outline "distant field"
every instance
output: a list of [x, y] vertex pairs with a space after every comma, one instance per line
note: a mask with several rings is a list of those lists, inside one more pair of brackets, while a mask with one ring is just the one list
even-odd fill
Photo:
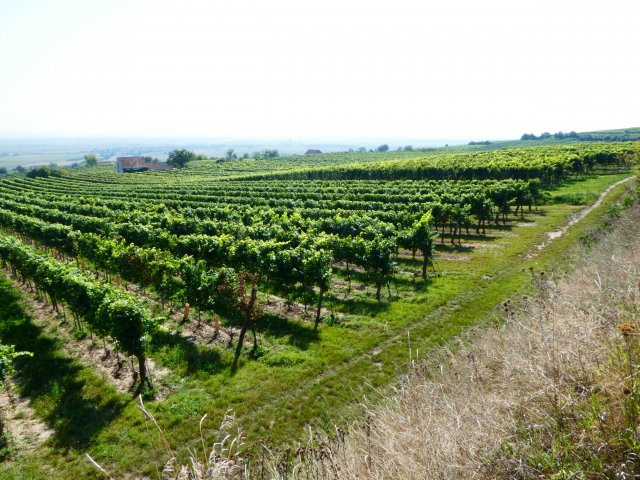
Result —
[[[267, 149], [276, 150], [283, 155], [302, 155], [307, 149], [320, 147], [324, 152], [334, 152], [360, 148], [360, 145], [347, 145], [329, 144], [323, 145], [294, 142], [259, 142], [217, 143], [202, 141], [177, 140], [145, 139], [136, 140], [116, 139], [46, 139], [42, 140], [20, 139], [13, 140], [0, 138], [0, 167], [14, 168], [19, 165], [26, 167], [54, 163], [65, 166], [82, 160], [86, 153], [96, 154], [101, 160], [114, 160], [119, 156], [144, 155], [164, 160], [170, 151], [179, 148], [187, 148], [201, 154], [212, 157], [225, 157], [230, 148], [239, 156], [246, 154], [250, 155]], [[378, 145], [366, 147], [376, 148]]]
[[[134, 404], [137, 379], [146, 365], [154, 382], [146, 403], [181, 459], [198, 443], [199, 420], [206, 413], [215, 425], [230, 407], [247, 435], [246, 448], [257, 452], [262, 441], [278, 447], [307, 439], [310, 427], [331, 433], [344, 415], [358, 414], [357, 401], [392, 383], [411, 355], [422, 357], [432, 348], [448, 343], [469, 326], [490, 322], [499, 303], [531, 289], [530, 267], [538, 271], [558, 262], [624, 193], [625, 184], [640, 153], [639, 144], [596, 144], [479, 152], [472, 149], [332, 154], [260, 160], [199, 161], [182, 170], [123, 175], [106, 168], [82, 169], [65, 176], [30, 179], [19, 175], [0, 180], [0, 255], [10, 268], [0, 271], [0, 305], [12, 305], [0, 327], [0, 340], [34, 352], [34, 357], [19, 360], [15, 388], [30, 400], [27, 413], [50, 438], [0, 464], [0, 478], [101, 478], [83, 456], [87, 452], [117, 478], [155, 474], [154, 458], [164, 459], [164, 446]], [[569, 217], [602, 196], [603, 203], [581, 222], [565, 230]], [[213, 441], [213, 430], [205, 430], [207, 443]]]
[[7, 155], [0, 156], [0, 167], [12, 169], [20, 165], [24, 167], [46, 165], [53, 163], [59, 166], [67, 166], [82, 161], [82, 155], [76, 156], [70, 154], [42, 153], [44, 154], [19, 154], [7, 156]]
[[[291, 142], [235, 142], [218, 144], [203, 141], [147, 139], [134, 140], [110, 139], [0, 139], [0, 167], [12, 169], [19, 165], [26, 167], [54, 164], [66, 166], [82, 161], [84, 155], [88, 153], [96, 154], [101, 160], [114, 160], [119, 156], [141, 155], [159, 158], [165, 160], [169, 152], [176, 148], [189, 148], [197, 153], [216, 158], [224, 158], [228, 150], [232, 149], [237, 156], [250, 155], [268, 149], [278, 150], [285, 158], [294, 157], [302, 157], [305, 150], [319, 148], [325, 153], [314, 158], [319, 165], [343, 163], [347, 160], [352, 161], [371, 161], [395, 158], [410, 158], [427, 155], [497, 150], [516, 147], [569, 145], [577, 141], [573, 138], [558, 139], [552, 138], [533, 141], [509, 140], [492, 140], [486, 144], [468, 145], [453, 141], [446, 148], [444, 140], [390, 142], [391, 150], [384, 153], [368, 153], [386, 142], [381, 138], [379, 144], [351, 145]], [[629, 141], [640, 140], [640, 128], [621, 129], [578, 133], [580, 141]], [[252, 163], [237, 164], [241, 167], [240, 173], [248, 169]], [[266, 164], [259, 164], [251, 168], [261, 171], [265, 170]], [[416, 148], [412, 151], [405, 151], [405, 147]], [[361, 148], [365, 148], [365, 154], [357, 151]], [[282, 162], [277, 162], [278, 169], [282, 166]], [[272, 170], [274, 166], [269, 166], [266, 170]], [[337, 154], [350, 150], [351, 153]], [[488, 139], [474, 139], [480, 142]]]

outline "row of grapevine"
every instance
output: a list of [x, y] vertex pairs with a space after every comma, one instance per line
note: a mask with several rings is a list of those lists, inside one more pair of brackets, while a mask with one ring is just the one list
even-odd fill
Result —
[[[292, 156], [263, 160], [245, 159], [192, 162], [188, 168], [172, 172], [155, 172], [122, 176], [114, 172], [87, 172], [80, 175], [84, 181], [97, 184], [104, 183], [148, 184], [164, 185], [169, 177], [174, 182], [207, 184], [213, 179], [258, 178], [285, 173], [292, 178], [313, 178], [311, 171], [320, 171], [321, 178], [398, 178], [398, 174], [410, 178], [416, 178], [417, 171], [422, 170], [421, 175], [431, 174], [433, 179], [506, 178], [540, 178], [546, 181], [549, 177], [587, 173], [593, 169], [622, 168], [626, 162], [638, 160], [638, 143], [613, 143], [599, 142], [564, 145], [505, 148], [487, 151], [476, 151], [452, 153], [447, 149], [428, 149], [417, 151], [397, 151], [384, 153], [368, 152], [337, 153], [311, 156]], [[346, 167], [344, 171], [352, 177], [338, 177], [337, 167]], [[553, 165], [552, 169], [544, 168], [544, 164]], [[399, 169], [390, 164], [398, 163]], [[379, 175], [372, 172], [383, 170]], [[334, 170], [329, 174], [324, 172]]]
[[[355, 202], [313, 201], [306, 206], [297, 207], [289, 201], [281, 201], [282, 205], [259, 208], [262, 196], [257, 193], [244, 199], [237, 197], [226, 197], [226, 202], [214, 197], [206, 201], [165, 200], [162, 205], [149, 212], [143, 199], [131, 201], [132, 193], [127, 200], [112, 200], [83, 196], [56, 200], [46, 195], [31, 196], [27, 194], [20, 195], [20, 202], [87, 216], [109, 217], [114, 222], [127, 222], [145, 225], [154, 225], [175, 234], [200, 233], [214, 235], [228, 234], [235, 237], [242, 236], [265, 239], [273, 238], [284, 239], [289, 235], [288, 230], [312, 231], [318, 224], [325, 226], [327, 217], [332, 218], [337, 211], [342, 216], [359, 218], [371, 216], [380, 221], [394, 224], [397, 229], [407, 228], [428, 209], [443, 213], [434, 217], [436, 227], [441, 221], [448, 222], [448, 213], [458, 205], [469, 206], [469, 216], [475, 216], [478, 223], [490, 219], [487, 210], [506, 215], [514, 205], [517, 213], [526, 205], [530, 207], [540, 201], [542, 194], [539, 183], [535, 181], [524, 182], [479, 182], [461, 183], [439, 185], [434, 182], [432, 190], [412, 199], [402, 196], [394, 202], [390, 199], [378, 203], [361, 201]], [[19, 208], [11, 204], [15, 194], [0, 191], [0, 197], [5, 199], [4, 208]], [[91, 223], [93, 219], [87, 219], [84, 223]], [[234, 205], [233, 210], [228, 207], [229, 203]], [[54, 217], [50, 221], [60, 221]], [[319, 204], [326, 208], [317, 208]], [[218, 202], [226, 204], [217, 206]]]
[[[227, 289], [228, 284], [237, 284], [239, 280], [236, 271], [248, 272], [254, 276], [290, 289], [297, 284], [319, 288], [321, 298], [329, 287], [331, 275], [330, 257], [327, 251], [317, 248], [319, 244], [310, 244], [308, 237], [293, 249], [279, 242], [237, 241], [229, 237], [187, 236], [175, 237], [177, 242], [171, 252], [151, 246], [147, 248], [115, 238], [106, 238], [93, 233], [83, 233], [70, 226], [45, 221], [0, 208], [0, 225], [6, 229], [77, 259], [81, 257], [92, 261], [96, 267], [144, 287], [152, 286], [163, 301], [187, 301], [199, 310], [212, 310], [217, 303], [232, 303], [227, 299], [221, 300], [219, 292]], [[320, 299], [318, 309], [319, 313], [322, 300]]]
[[113, 340], [120, 350], [137, 358], [141, 385], [149, 382], [146, 364], [146, 350], [151, 335], [156, 326], [156, 321], [150, 316], [141, 302], [131, 295], [107, 283], [96, 281], [78, 269], [44, 255], [9, 236], [0, 235], [0, 256], [5, 266], [9, 266], [15, 274], [19, 274], [25, 281], [33, 281], [37, 287], [48, 296], [54, 308], [58, 309], [59, 303], [63, 301], [77, 317], [83, 319], [97, 336]]
[[637, 145], [606, 145], [575, 146], [562, 148], [528, 148], [497, 150], [485, 152], [455, 154], [379, 162], [345, 164], [322, 168], [311, 168], [272, 173], [262, 173], [243, 177], [247, 179], [259, 180], [270, 179], [330, 179], [353, 180], [361, 179], [378, 180], [417, 179], [446, 180], [495, 179], [539, 179], [547, 185], [554, 184], [571, 175], [583, 175], [593, 172], [595, 168], [614, 166], [618, 168], [624, 167], [628, 162], [637, 160], [639, 152]]

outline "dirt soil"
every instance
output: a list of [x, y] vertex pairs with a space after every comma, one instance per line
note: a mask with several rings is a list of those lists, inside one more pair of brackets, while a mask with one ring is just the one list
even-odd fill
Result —
[[[7, 277], [11, 279], [13, 286], [29, 299], [29, 303], [24, 307], [35, 323], [47, 333], [63, 339], [63, 347], [69, 356], [79, 361], [82, 365], [90, 365], [95, 368], [105, 380], [119, 391], [125, 393], [134, 391], [138, 376], [137, 369], [137, 361], [127, 358], [121, 354], [116, 354], [114, 346], [108, 342], [97, 339], [93, 340], [89, 334], [83, 338], [78, 338], [73, 331], [73, 319], [70, 312], [66, 312], [66, 321], [62, 315], [55, 312], [50, 305], [41, 300], [37, 299], [34, 292], [11, 276], [9, 271], [6, 271]], [[152, 359], [147, 359], [147, 367], [152, 379], [156, 381], [160, 380], [169, 373], [169, 369], [157, 367]], [[61, 306], [59, 311], [63, 311]]]
[[[553, 241], [565, 235], [570, 227], [578, 223], [596, 208], [600, 206], [610, 191], [616, 187], [633, 179], [637, 176], [633, 175], [621, 180], [620, 180], [609, 186], [606, 190], [602, 192], [594, 203], [587, 207], [572, 214], [567, 224], [556, 230], [555, 231], [547, 232], [547, 239], [536, 247], [538, 251], [542, 250]], [[538, 255], [535, 253], [531, 253], [525, 257], [528, 258], [532, 258]]]
[[6, 430], [10, 435], [12, 443], [21, 451], [28, 451], [36, 449], [40, 444], [55, 434], [43, 421], [38, 418], [35, 412], [29, 404], [29, 399], [19, 396], [15, 385], [10, 381], [5, 381], [2, 387], [0, 387], [0, 414]]
[[[286, 299], [280, 297], [275, 295], [269, 295], [267, 304], [264, 302], [260, 304], [260, 308], [265, 312], [276, 315], [288, 317], [304, 321], [315, 322], [317, 307], [317, 303], [309, 304], [306, 312], [303, 304], [298, 302], [293, 301], [288, 303]], [[327, 316], [331, 315], [330, 310], [325, 307], [321, 307], [321, 316]]]
[[468, 255], [452, 253], [436, 253], [434, 256], [435, 259], [451, 260], [456, 261], [467, 261], [471, 259]]

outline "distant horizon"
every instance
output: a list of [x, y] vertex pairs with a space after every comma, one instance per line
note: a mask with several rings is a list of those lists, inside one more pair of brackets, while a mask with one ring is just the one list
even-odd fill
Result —
[[530, 133], [539, 135], [545, 132], [553, 134], [561, 131], [567, 133], [574, 131], [580, 133], [600, 131], [633, 129], [639, 127], [627, 125], [625, 126], [606, 126], [584, 130], [572, 128], [557, 130], [526, 130], [514, 137], [490, 137], [476, 138], [463, 135], [448, 138], [438, 137], [402, 137], [382, 136], [360, 137], [356, 136], [316, 137], [311, 136], [289, 137], [285, 135], [264, 137], [258, 136], [240, 136], [223, 138], [212, 136], [164, 135], [87, 135], [21, 134], [14, 134], [0, 133], [0, 142], [22, 141], [37, 142], [88, 142], [111, 142], [152, 144], [156, 145], [167, 144], [187, 144], [219, 145], [234, 144], [241, 145], [264, 144], [280, 144], [289, 143], [306, 145], [311, 144], [341, 146], [348, 146], [362, 143], [379, 145], [392, 143], [405, 145], [423, 144], [427, 147], [456, 143], [463, 144], [473, 141], [488, 141], [495, 142], [519, 140], [523, 134]]

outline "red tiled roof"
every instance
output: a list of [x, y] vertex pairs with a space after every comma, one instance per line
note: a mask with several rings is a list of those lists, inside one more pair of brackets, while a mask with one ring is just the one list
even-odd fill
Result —
[[148, 162], [145, 157], [139, 156], [135, 156], [131, 157], [118, 157], [116, 161], [122, 170], [145, 170], [158, 171], [167, 170], [171, 168], [166, 162]]
[[116, 161], [119, 166], [123, 169], [132, 169], [149, 168], [149, 164], [148, 164], [143, 156], [135, 156], [131, 157], [118, 157]]

